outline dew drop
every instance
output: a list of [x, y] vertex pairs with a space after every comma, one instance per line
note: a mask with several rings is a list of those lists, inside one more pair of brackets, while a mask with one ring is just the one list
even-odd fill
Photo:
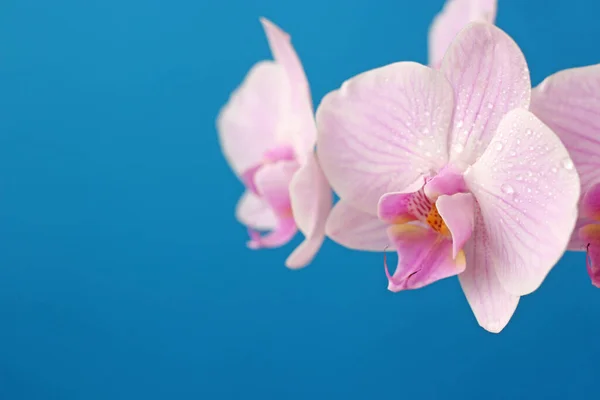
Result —
[[494, 148], [498, 151], [501, 151], [503, 147], [503, 144], [501, 142], [497, 142], [494, 144]]
[[421, 146], [420, 147], [424, 145], [424, 144], [423, 140], [418, 140], [417, 144], [419, 145], [417, 146]]
[[572, 170], [574, 167], [572, 160], [570, 158], [566, 158], [561, 161], [561, 163], [562, 167], [568, 170]]
[[456, 153], [462, 153], [464, 150], [464, 148], [462, 144], [458, 143], [454, 145], [454, 149]]
[[510, 194], [514, 193], [514, 190], [512, 186], [508, 184], [502, 184], [501, 187], [501, 191], [506, 194]]
[[459, 120], [456, 125], [457, 128], [461, 128], [463, 125], [463, 121], [461, 120]]
[[493, 107], [493, 105], [490, 101], [488, 104], [487, 102], [487, 107], [488, 109], [492, 109]]

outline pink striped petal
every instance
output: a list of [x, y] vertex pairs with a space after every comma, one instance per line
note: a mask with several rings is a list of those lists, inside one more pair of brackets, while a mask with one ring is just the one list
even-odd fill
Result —
[[452, 160], [459, 160], [470, 165], [481, 156], [489, 144], [501, 120], [506, 113], [516, 108], [528, 108], [530, 99], [531, 86], [528, 68], [524, 56], [515, 42], [505, 33], [493, 25], [485, 23], [471, 23], [454, 39], [444, 58], [441, 69], [446, 75], [456, 94], [456, 110], [454, 116], [450, 151]]
[[291, 204], [295, 221], [298, 227], [305, 237], [304, 243], [300, 245], [288, 259], [285, 264], [290, 268], [300, 268], [308, 264], [316, 254], [325, 237], [325, 225], [332, 206], [332, 192], [313, 152], [305, 164], [296, 172], [291, 182], [290, 188]]
[[234, 171], [239, 177], [245, 171], [262, 163], [265, 152], [272, 147], [277, 146], [277, 135], [281, 118], [288, 113], [286, 105], [290, 96], [290, 85], [284, 69], [280, 66], [272, 62], [265, 61], [257, 64], [249, 71], [243, 82], [234, 92], [218, 116], [217, 123], [219, 138], [223, 153]]
[[[382, 196], [378, 204], [378, 218], [382, 221], [389, 224], [403, 224], [416, 219], [415, 215], [411, 213], [411, 209], [413, 206], [413, 197], [417, 194], [413, 192], [411, 193], [392, 192], [394, 193], [387, 193]], [[422, 212], [426, 213], [430, 210], [425, 210]]]
[[556, 135], [529, 111], [517, 109], [508, 113], [501, 122], [493, 141], [486, 151], [465, 175], [467, 184], [480, 206], [492, 255], [497, 259], [496, 272], [500, 281], [508, 292], [518, 296], [530, 293], [537, 289], [553, 266], [564, 253], [577, 218], [577, 205], [580, 191], [578, 176], [565, 148]]
[[591, 218], [595, 220], [600, 221], [600, 184], [595, 184], [587, 190], [582, 198], [581, 203], [581, 210], [584, 217]]
[[591, 185], [600, 181], [600, 65], [564, 70], [548, 77], [532, 91], [531, 111], [555, 132], [566, 146], [580, 175], [583, 192], [587, 191]]
[[511, 295], [504, 289], [496, 275], [497, 266], [494, 258], [491, 254], [490, 242], [485, 229], [481, 215], [477, 209], [476, 216], [476, 227], [471, 240], [465, 246], [467, 268], [459, 276], [459, 280], [469, 304], [480, 326], [492, 333], [498, 333], [503, 330], [510, 320], [516, 309], [519, 301], [519, 296]]
[[317, 135], [309, 84], [300, 60], [293, 46], [289, 35], [267, 19], [261, 18], [260, 20], [264, 28], [272, 52], [276, 62], [283, 67], [286, 73], [291, 90], [291, 96], [286, 104], [289, 108], [289, 112], [283, 126], [278, 133], [283, 141], [289, 141], [294, 147], [298, 161], [303, 165], [314, 149]]
[[341, 198], [367, 213], [375, 214], [380, 196], [389, 192], [401, 191], [421, 177], [428, 175], [444, 166], [447, 160], [447, 136], [453, 110], [454, 93], [442, 73], [416, 63], [400, 62], [363, 73], [345, 82], [340, 89], [329, 93], [322, 101], [317, 111], [318, 139], [317, 149], [321, 165], [332, 186]]
[[391, 245], [390, 244], [386, 230], [388, 225], [378, 219], [376, 215], [369, 214], [359, 210], [342, 200], [335, 204], [329, 215], [326, 226], [326, 233], [329, 238], [341, 245], [350, 249], [381, 252]]
[[441, 65], [443, 57], [451, 43], [458, 34], [468, 23], [477, 21], [493, 23], [496, 16], [497, 0], [447, 0], [442, 11], [434, 19], [429, 32], [429, 64], [437, 69]]
[[452, 256], [452, 240], [428, 228], [413, 224], [404, 224], [402, 225], [393, 225], [388, 228], [388, 236], [398, 253], [398, 264], [393, 276], [390, 276], [386, 263], [386, 272], [389, 282], [388, 290], [396, 292], [403, 290], [416, 289], [420, 288], [442, 279], [459, 274], [465, 269], [465, 256], [461, 251], [455, 260]]

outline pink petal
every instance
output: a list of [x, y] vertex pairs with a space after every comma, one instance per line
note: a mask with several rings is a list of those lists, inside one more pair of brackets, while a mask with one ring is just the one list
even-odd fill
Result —
[[582, 189], [583, 193], [593, 184], [600, 181], [600, 64], [586, 67], [570, 69], [559, 72], [547, 78], [532, 91], [531, 111], [555, 132], [566, 146], [581, 178]]
[[429, 61], [432, 66], [436, 68], [440, 66], [445, 53], [452, 42], [459, 32], [470, 22], [480, 21], [485, 22], [494, 23], [496, 14], [497, 0], [447, 0], [442, 11], [436, 16], [431, 26], [429, 33]]
[[474, 228], [474, 221], [475, 203], [472, 195], [465, 193], [460, 193], [450, 196], [440, 196], [436, 202], [436, 207], [452, 236], [452, 250], [453, 258], [457, 257], [458, 254], [465, 244], [470, 238]]
[[268, 248], [275, 248], [286, 244], [294, 237], [297, 231], [297, 228], [292, 218], [280, 218], [275, 229], [264, 236], [261, 236], [259, 232], [249, 229], [250, 240], [247, 244], [249, 248], [253, 249]]
[[430, 198], [436, 198], [441, 195], [451, 195], [462, 192], [466, 192], [467, 190], [464, 180], [463, 173], [464, 171], [458, 169], [452, 165], [447, 165], [434, 177], [428, 181], [424, 188], [425, 194]]
[[299, 245], [296, 248], [288, 257], [285, 263], [286, 267], [292, 269], [298, 269], [302, 268], [310, 263], [319, 250], [324, 240], [324, 236], [315, 236], [310, 238], [305, 238], [305, 240]]
[[247, 169], [241, 173], [240, 178], [245, 187], [252, 193], [257, 194], [257, 189], [255, 183], [255, 176], [258, 171], [262, 168], [263, 164], [259, 164]]
[[458, 277], [469, 304], [480, 326], [493, 333], [499, 333], [507, 324], [516, 310], [519, 300], [519, 296], [509, 294], [500, 283], [495, 271], [497, 267], [494, 262], [494, 258], [491, 254], [490, 244], [480, 215], [477, 210], [476, 228], [471, 239], [465, 246], [467, 268]]
[[249, 231], [251, 239], [248, 243], [249, 247], [254, 249], [263, 248], [272, 248], [281, 246], [290, 241], [297, 232], [297, 228], [293, 217], [289, 192], [290, 183], [295, 173], [298, 169], [298, 164], [294, 161], [283, 161], [265, 165], [255, 174], [255, 184], [258, 193], [273, 211], [277, 219], [277, 223], [275, 229], [266, 235], [261, 237], [259, 233], [251, 229]]
[[417, 289], [442, 279], [459, 274], [465, 269], [465, 260], [464, 253], [460, 253], [455, 260], [452, 256], [452, 241], [448, 238], [442, 236], [428, 228], [412, 224], [404, 224], [402, 225], [393, 225], [388, 228], [388, 234], [390, 241], [394, 244], [398, 254], [398, 265], [392, 277], [385, 266], [389, 282], [388, 290], [396, 292], [411, 289]]
[[597, 220], [600, 220], [600, 184], [595, 184], [586, 191], [581, 201], [581, 208], [583, 216]]
[[326, 226], [326, 232], [327, 236], [337, 243], [350, 249], [383, 252], [390, 244], [386, 230], [389, 225], [379, 220], [375, 215], [366, 213], [355, 208], [343, 200], [340, 200], [333, 208], [329, 215]]
[[290, 86], [285, 72], [282, 67], [272, 62], [265, 61], [257, 64], [249, 71], [242, 84], [237, 88], [221, 111], [217, 120], [217, 126], [221, 147], [227, 160], [238, 176], [247, 170], [261, 163], [264, 153], [270, 148], [276, 145], [278, 128], [282, 117], [287, 113], [286, 108], [290, 94]]
[[292, 217], [292, 211], [289, 190], [290, 184], [294, 175], [298, 169], [297, 163], [293, 161], [279, 161], [279, 162], [264, 165], [255, 175], [255, 183], [258, 193], [262, 198], [273, 210], [279, 218], [288, 217]]
[[587, 256], [587, 269], [593, 285], [600, 288], [600, 224], [590, 224], [581, 228], [578, 233], [583, 241], [587, 242], [586, 248], [588, 253]]
[[291, 86], [291, 95], [289, 106], [291, 111], [285, 126], [280, 132], [282, 138], [290, 140], [296, 151], [298, 160], [303, 164], [314, 149], [317, 135], [311, 96], [308, 81], [300, 60], [293, 46], [289, 35], [267, 19], [261, 18], [260, 20], [264, 28], [272, 52], [276, 62], [284, 68]]
[[314, 257], [325, 237], [325, 225], [332, 206], [332, 192], [313, 152], [305, 164], [296, 172], [291, 182], [290, 188], [291, 204], [296, 224], [306, 238], [303, 244], [298, 247], [286, 263], [289, 268], [300, 268], [308, 264]]
[[531, 89], [529, 73], [525, 59], [520, 49], [508, 35], [493, 25], [485, 23], [471, 23], [454, 39], [444, 58], [441, 68], [452, 85], [456, 94], [456, 110], [454, 115], [450, 149], [452, 160], [458, 160], [471, 165], [487, 148], [503, 116], [511, 110], [520, 107], [528, 109]]
[[413, 197], [416, 194], [414, 192], [410, 193], [392, 192], [394, 193], [387, 193], [382, 196], [378, 204], [378, 217], [380, 220], [389, 224], [403, 224], [416, 219], [414, 215], [411, 212], [411, 205]]
[[523, 109], [517, 109], [510, 112], [501, 122], [494, 140], [478, 161], [465, 175], [465, 180], [479, 204], [488, 235], [491, 253], [497, 258], [496, 272], [500, 281], [507, 291], [515, 295], [525, 295], [537, 289], [551, 269], [565, 251], [577, 217], [577, 204], [580, 192], [578, 176], [565, 148], [556, 135], [533, 114]]
[[454, 93], [442, 73], [415, 63], [400, 62], [366, 72], [346, 81], [340, 89], [329, 93], [322, 101], [317, 111], [318, 139], [317, 149], [321, 165], [332, 186], [341, 198], [365, 212], [375, 214], [380, 197], [385, 193], [403, 190], [419, 178], [439, 169], [445, 165], [447, 160], [447, 134], [452, 114]]
[[246, 191], [238, 203], [236, 210], [236, 217], [241, 223], [250, 228], [262, 230], [268, 230], [272, 229], [276, 226], [277, 222], [276, 216], [270, 208], [265, 202], [250, 191]]
[[291, 161], [295, 160], [293, 149], [288, 146], [277, 146], [268, 149], [263, 155], [262, 162], [242, 172], [240, 177], [247, 189], [254, 193], [257, 193], [257, 189], [255, 183], [255, 177], [257, 172], [262, 168], [265, 163], [272, 163], [283, 160], [287, 161]]

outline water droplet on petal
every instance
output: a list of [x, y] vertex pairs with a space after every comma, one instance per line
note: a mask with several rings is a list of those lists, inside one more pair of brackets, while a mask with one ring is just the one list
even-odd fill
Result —
[[421, 147], [421, 146], [425, 145], [424, 144], [423, 140], [418, 140], [417, 145]]
[[456, 153], [462, 153], [464, 150], [464, 148], [462, 144], [458, 143], [454, 145], [454, 149]]
[[456, 123], [456, 126], [457, 128], [461, 128], [463, 126], [463, 122], [464, 121], [460, 120]]
[[555, 173], [559, 170], [555, 167], [552, 167], [551, 170], [554, 174]]
[[561, 161], [561, 163], [562, 167], [568, 170], [572, 170], [574, 167], [574, 165], [571, 159], [570, 158], [566, 158]]
[[495, 142], [494, 147], [497, 151], [501, 151], [503, 147], [503, 144], [500, 142]]
[[512, 186], [508, 184], [502, 184], [501, 187], [501, 191], [506, 194], [510, 194], [514, 193], [514, 190]]
[[493, 107], [493, 105], [490, 101], [487, 105], [488, 110], [489, 109], [492, 109]]

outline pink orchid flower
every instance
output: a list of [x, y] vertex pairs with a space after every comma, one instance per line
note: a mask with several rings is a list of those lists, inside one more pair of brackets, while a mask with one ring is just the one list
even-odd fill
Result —
[[389, 246], [398, 252], [398, 264], [393, 276], [389, 276], [389, 289], [393, 291], [419, 288], [444, 278], [457, 275], [470, 305], [480, 325], [492, 333], [501, 331], [514, 313], [520, 297], [536, 290], [564, 252], [576, 220], [580, 180], [565, 148], [555, 134], [528, 110], [531, 91], [529, 72], [523, 54], [511, 38], [491, 24], [478, 22], [470, 24], [458, 34], [446, 53], [439, 70], [409, 62], [400, 62], [360, 74], [326, 96], [317, 110], [318, 143], [317, 152], [324, 172], [340, 199], [329, 215], [326, 232], [332, 239], [347, 247], [360, 250], [380, 251]]
[[588, 251], [587, 268], [593, 285], [600, 287], [600, 65], [563, 70], [547, 78], [532, 91], [531, 111], [553, 129], [566, 146], [579, 173], [581, 181], [581, 195], [578, 220], [568, 250]]
[[[299, 230], [305, 235], [305, 239], [285, 261], [288, 268], [301, 268], [311, 261], [319, 249], [324, 239], [324, 227], [332, 202], [332, 193], [315, 156], [316, 129], [309, 86], [301, 63], [291, 43], [290, 36], [268, 20], [261, 19], [275, 61], [260, 61], [250, 70], [241, 86], [235, 91], [220, 113], [217, 123], [220, 141], [225, 157], [246, 187], [246, 191], [237, 205], [236, 215], [239, 221], [249, 228], [250, 238], [248, 245], [252, 249], [280, 247], [290, 241]], [[261, 235], [257, 230], [269, 230], [269, 234]]]
[[[591, 66], [563, 70], [547, 78], [538, 86], [532, 90], [530, 110], [557, 134], [568, 150], [579, 173], [581, 182], [581, 195], [578, 220], [568, 249], [576, 251], [588, 251], [587, 268], [593, 284], [600, 288], [600, 64]], [[497, 0], [448, 0], [442, 12], [435, 18], [430, 31], [430, 61], [436, 66], [455, 35], [471, 21], [484, 20], [494, 24], [496, 14]]]

